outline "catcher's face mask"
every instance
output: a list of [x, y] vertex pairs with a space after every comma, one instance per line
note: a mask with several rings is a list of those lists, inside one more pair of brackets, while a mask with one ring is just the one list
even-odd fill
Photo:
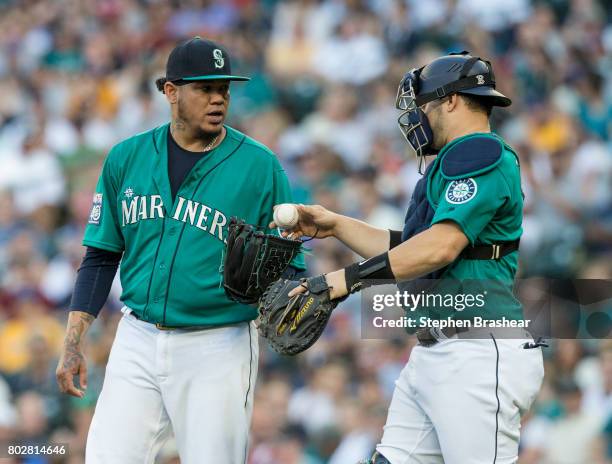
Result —
[[406, 74], [399, 85], [396, 100], [396, 108], [402, 111], [398, 119], [398, 123], [401, 131], [407, 141], [414, 150], [419, 161], [419, 172], [422, 173], [422, 165], [424, 161], [424, 156], [438, 153], [432, 146], [433, 140], [433, 132], [427, 116], [417, 103], [418, 81], [421, 69], [415, 69]]

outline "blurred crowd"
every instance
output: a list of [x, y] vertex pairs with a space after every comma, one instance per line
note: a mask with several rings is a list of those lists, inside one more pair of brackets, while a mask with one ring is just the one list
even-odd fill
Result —
[[[169, 120], [168, 105], [153, 83], [163, 75], [166, 57], [177, 41], [197, 34], [219, 41], [230, 50], [235, 71], [252, 76], [251, 82], [232, 84], [229, 123], [274, 149], [290, 177], [296, 202], [315, 203], [385, 228], [401, 229], [411, 192], [419, 176], [413, 155], [397, 130], [396, 87], [403, 73], [449, 51], [468, 50], [493, 62], [499, 89], [514, 100], [511, 108], [493, 111], [492, 127], [519, 151], [526, 202], [520, 276], [612, 279], [612, 2], [608, 0], [225, 0], [0, 0], [0, 441], [25, 444], [68, 443], [70, 455], [58, 461], [26, 459], [27, 463], [57, 462], [82, 463], [83, 447], [121, 307], [119, 281], [88, 337], [89, 388], [84, 400], [62, 396], [57, 390], [54, 373], [76, 271], [85, 249], [80, 244], [101, 162], [111, 145]], [[296, 359], [279, 358], [263, 345], [253, 417], [250, 464], [348, 464], [368, 456], [380, 437], [394, 383], [409, 356], [414, 339], [361, 340], [358, 298], [351, 298], [337, 310], [321, 342]], [[545, 352], [547, 374], [542, 392], [524, 425], [520, 464], [612, 463], [612, 343], [595, 340], [557, 340]], [[314, 275], [346, 265], [356, 258], [334, 240], [313, 241], [308, 270]], [[158, 461], [165, 464], [179, 462], [171, 441]]]

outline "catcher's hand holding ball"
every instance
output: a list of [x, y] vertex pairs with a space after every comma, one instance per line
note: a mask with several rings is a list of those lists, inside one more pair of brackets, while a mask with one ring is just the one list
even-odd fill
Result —
[[319, 205], [287, 204], [274, 205], [274, 213], [273, 217], [274, 221], [270, 223], [269, 228], [276, 228], [278, 227], [284, 229], [281, 236], [294, 239], [298, 239], [303, 236], [315, 238], [325, 238], [334, 235], [334, 230], [337, 224], [338, 215]]

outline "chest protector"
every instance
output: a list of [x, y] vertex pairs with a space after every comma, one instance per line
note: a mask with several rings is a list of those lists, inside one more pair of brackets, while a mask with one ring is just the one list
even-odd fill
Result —
[[429, 227], [434, 216], [435, 211], [428, 201], [427, 194], [428, 178], [434, 163], [431, 163], [427, 168], [422, 178], [417, 183], [413, 192], [404, 221], [404, 226], [402, 234], [402, 242], [421, 232]]
[[[494, 168], [501, 160], [503, 146], [501, 140], [493, 135], [483, 135], [479, 134], [452, 142], [443, 153], [439, 168], [444, 179], [452, 180], [482, 174]], [[405, 219], [402, 235], [402, 242], [429, 228], [435, 214], [435, 210], [428, 200], [427, 193], [429, 179], [432, 175], [433, 167], [438, 164], [435, 160], [427, 168], [423, 176], [416, 184]], [[413, 292], [423, 290], [428, 287], [427, 283], [415, 281], [406, 281], [398, 285], [401, 290]], [[439, 279], [451, 264], [418, 278], [424, 280]]]
[[[404, 226], [402, 234], [402, 242], [407, 240], [430, 227], [432, 221], [435, 213], [435, 209], [431, 205], [427, 197], [428, 180], [435, 162], [431, 162], [427, 168], [423, 176], [417, 183], [412, 195], [404, 222]], [[405, 281], [398, 285], [401, 290], [413, 292], [423, 290], [422, 285], [417, 285], [417, 281]], [[447, 267], [445, 267], [418, 278], [424, 280], [433, 279], [437, 279], [443, 274]]]

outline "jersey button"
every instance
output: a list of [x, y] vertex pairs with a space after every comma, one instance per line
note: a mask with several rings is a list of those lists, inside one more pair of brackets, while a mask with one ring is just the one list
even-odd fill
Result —
[[162, 262], [159, 266], [160, 271], [161, 270], [165, 270], [166, 269], [166, 265], [163, 263]]
[[154, 297], [153, 301], [154, 303], [158, 303], [160, 301], [160, 297]]
[[170, 236], [174, 235], [176, 233], [176, 229], [174, 228], [170, 228], [168, 233], [169, 233]]

